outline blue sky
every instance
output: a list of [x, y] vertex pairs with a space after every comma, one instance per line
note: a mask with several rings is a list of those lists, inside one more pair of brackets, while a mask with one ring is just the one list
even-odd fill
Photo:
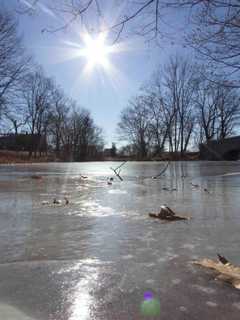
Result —
[[[106, 142], [109, 146], [113, 142], [118, 142], [116, 129], [120, 113], [123, 108], [127, 106], [128, 101], [132, 96], [136, 95], [140, 86], [148, 80], [157, 67], [165, 62], [170, 54], [174, 54], [179, 51], [183, 54], [183, 50], [182, 46], [176, 45], [172, 45], [170, 40], [166, 39], [162, 42], [160, 47], [155, 46], [153, 42], [149, 44], [145, 43], [143, 38], [132, 37], [124, 39], [126, 50], [118, 53], [114, 53], [109, 57], [111, 62], [116, 70], [115, 74], [104, 74], [101, 68], [94, 69], [89, 75], [84, 74], [83, 71], [86, 64], [86, 60], [83, 56], [76, 59], [70, 59], [71, 55], [71, 50], [66, 45], [66, 41], [72, 41], [81, 44], [80, 27], [74, 23], [66, 30], [53, 33], [41, 32], [41, 30], [47, 26], [58, 23], [58, 18], [40, 9], [38, 14], [33, 16], [23, 15], [18, 15], [19, 25], [20, 31], [23, 35], [24, 43], [28, 51], [33, 54], [36, 62], [42, 65], [47, 75], [53, 77], [56, 81], [64, 90], [67, 96], [74, 98], [80, 106], [88, 108], [91, 112], [97, 125], [103, 128]], [[18, 0], [0, 0], [0, 3], [14, 12]]]

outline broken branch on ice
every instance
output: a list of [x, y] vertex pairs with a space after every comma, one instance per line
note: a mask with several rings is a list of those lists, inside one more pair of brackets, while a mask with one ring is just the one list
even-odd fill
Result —
[[168, 207], [164, 205], [162, 205], [159, 213], [149, 213], [149, 216], [153, 218], [157, 218], [162, 220], [173, 221], [183, 220], [187, 220], [189, 219], [188, 217], [178, 216], [177, 216], [173, 210]]
[[120, 175], [121, 172], [121, 168], [125, 165], [127, 161], [125, 161], [118, 166], [119, 167], [114, 168], [110, 167], [110, 168], [115, 174], [119, 179], [121, 181], [123, 181], [123, 179]]
[[231, 285], [237, 289], [240, 289], [240, 267], [232, 265], [225, 257], [218, 254], [218, 257], [219, 261], [215, 261], [210, 259], [205, 258], [201, 260], [195, 261], [193, 263], [209, 269], [213, 270], [218, 273], [216, 279], [224, 281], [231, 284]]
[[167, 169], [170, 163], [170, 161], [168, 161], [166, 165], [161, 172], [157, 175], [152, 177], [152, 179], [156, 179], [160, 177]]

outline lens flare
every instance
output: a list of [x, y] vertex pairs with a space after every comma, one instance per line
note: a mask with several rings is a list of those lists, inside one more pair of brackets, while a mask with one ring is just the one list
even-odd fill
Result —
[[55, 65], [75, 61], [75, 68], [73, 73], [75, 78], [71, 86], [71, 95], [77, 94], [80, 86], [85, 86], [85, 90], [90, 92], [87, 93], [92, 95], [92, 88], [96, 89], [96, 84], [109, 89], [109, 88], [113, 89], [114, 94], [119, 94], [119, 88], [124, 87], [128, 89], [132, 85], [129, 79], [118, 66], [121, 61], [121, 56], [127, 52], [132, 52], [140, 49], [138, 42], [132, 40], [115, 42], [111, 42], [111, 38], [109, 37], [108, 33], [104, 32], [94, 35], [91, 34], [86, 30], [79, 32], [79, 26], [77, 30], [73, 30], [72, 38], [60, 39], [60, 45], [51, 47], [54, 51], [50, 56], [48, 52], [48, 58], [52, 61], [48, 63]]
[[146, 317], [152, 317], [160, 315], [160, 302], [155, 298], [154, 297], [153, 293], [149, 291], [148, 291], [144, 293], [144, 300], [141, 305], [141, 314]]

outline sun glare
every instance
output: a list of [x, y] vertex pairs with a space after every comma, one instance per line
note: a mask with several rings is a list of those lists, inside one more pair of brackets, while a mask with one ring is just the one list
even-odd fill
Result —
[[[126, 42], [109, 43], [108, 35], [105, 31], [96, 35], [89, 34], [86, 30], [83, 34], [78, 32], [75, 32], [80, 39], [76, 42], [71, 40], [62, 40], [63, 46], [59, 52], [59, 59], [58, 63], [76, 59], [81, 61], [81, 72], [79, 72], [72, 90], [76, 87], [80, 79], [89, 80], [93, 78], [89, 76], [96, 74], [95, 80], [96, 78], [104, 85], [107, 83], [111, 85], [115, 89], [119, 88], [120, 85], [126, 85], [128, 80], [115, 64], [113, 60], [113, 55], [118, 55], [136, 48], [136, 45], [132, 43]], [[83, 67], [82, 63], [86, 62]], [[119, 62], [119, 60], [115, 60], [115, 62]], [[54, 58], [56, 62], [56, 57], [54, 57]]]
[[113, 50], [113, 46], [110, 46], [106, 44], [106, 34], [102, 33], [97, 36], [98, 37], [92, 38], [89, 34], [85, 34], [83, 38], [84, 44], [84, 48], [80, 50], [80, 55], [85, 57], [87, 61], [87, 67], [86, 65], [87, 70], [90, 70], [97, 66], [100, 66], [104, 68], [104, 69], [108, 69], [110, 65], [109, 58], [109, 54], [114, 51]]

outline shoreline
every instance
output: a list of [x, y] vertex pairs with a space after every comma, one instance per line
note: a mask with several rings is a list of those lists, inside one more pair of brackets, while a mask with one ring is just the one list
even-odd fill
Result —
[[157, 161], [161, 162], [166, 161], [197, 161], [201, 160], [198, 152], [189, 152], [181, 156], [179, 153], [166, 153], [168, 152], [163, 153], [161, 157], [156, 157], [141, 159], [134, 157], [127, 156], [105, 157], [106, 158], [101, 157], [93, 159], [87, 159], [80, 161], [73, 161], [65, 160], [58, 158], [53, 154], [35, 157], [34, 156], [30, 158], [27, 152], [15, 151], [4, 150], [0, 150], [0, 164], [21, 164], [27, 163], [25, 164], [38, 163], [56, 163], [60, 162], [64, 163], [73, 162], [93, 162], [97, 161], [100, 162], [105, 162], [109, 161], [114, 162], [122, 162], [126, 161], [133, 162], [131, 161], [140, 162], [150, 162]]

